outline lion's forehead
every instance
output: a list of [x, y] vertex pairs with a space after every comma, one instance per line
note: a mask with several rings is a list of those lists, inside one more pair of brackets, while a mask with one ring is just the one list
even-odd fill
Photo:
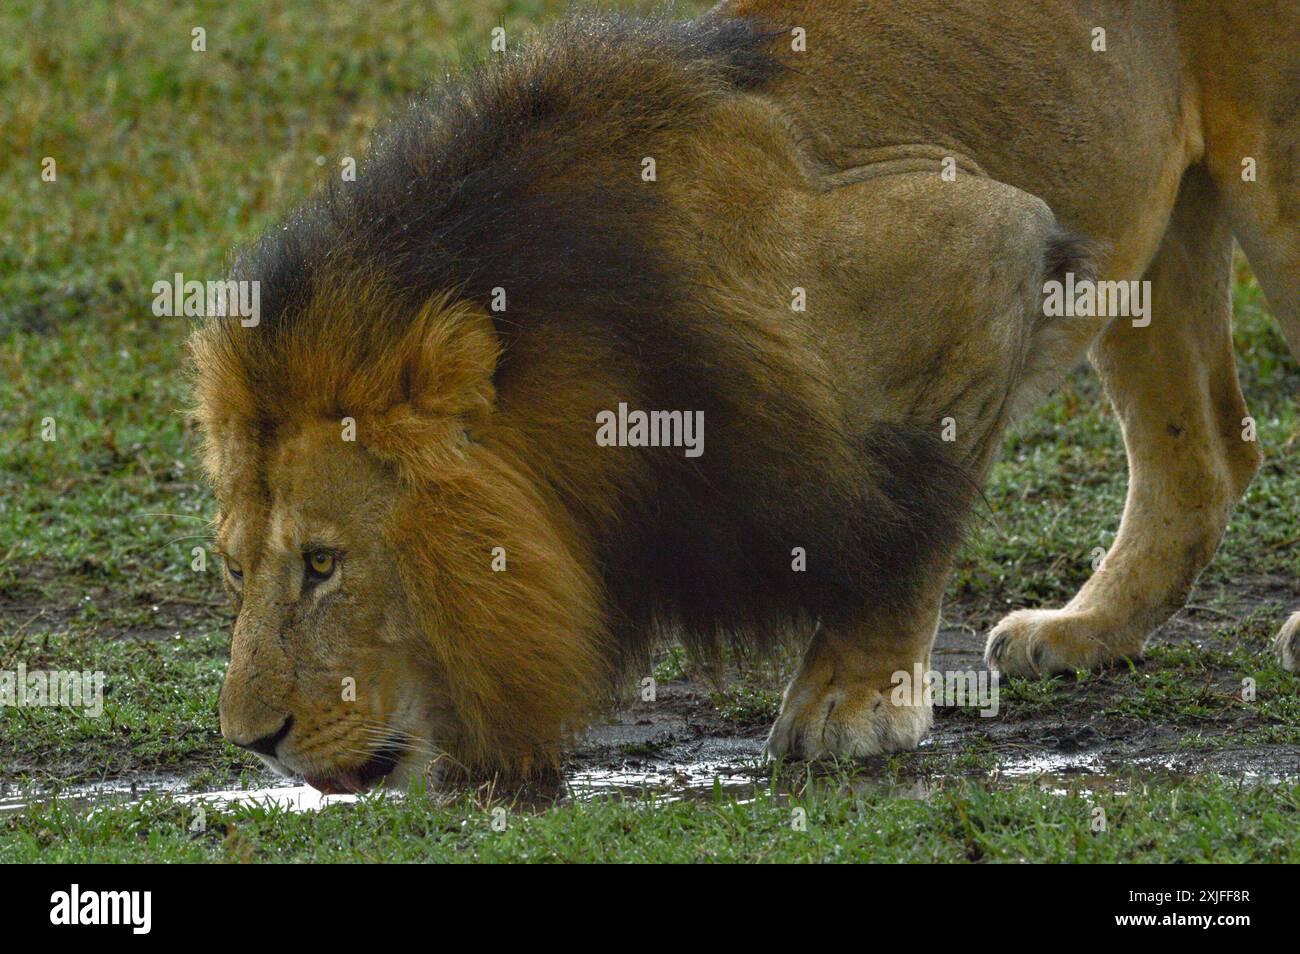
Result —
[[342, 432], [331, 421], [319, 420], [288, 430], [270, 446], [255, 452], [247, 442], [242, 445], [244, 458], [235, 453], [227, 455], [229, 467], [218, 475], [220, 514], [217, 538], [225, 552], [251, 554], [268, 550], [297, 550], [309, 545], [341, 547], [359, 534], [373, 531], [373, 501], [386, 499], [378, 485], [383, 479], [383, 468], [360, 448], [344, 439]]

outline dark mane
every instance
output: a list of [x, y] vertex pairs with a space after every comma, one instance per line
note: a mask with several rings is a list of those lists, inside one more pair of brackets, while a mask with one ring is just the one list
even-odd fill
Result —
[[[616, 512], [596, 535], [596, 559], [620, 629], [632, 644], [657, 624], [678, 628], [703, 652], [722, 635], [744, 632], [763, 642], [806, 620], [868, 605], [898, 605], [961, 535], [973, 483], [937, 437], [896, 422], [864, 433], [847, 430], [829, 384], [783, 336], [782, 326], [739, 323], [699, 290], [718, 278], [687, 264], [666, 241], [688, 244], [696, 237], [687, 227], [664, 239], [674, 215], [662, 190], [641, 180], [642, 158], [656, 156], [666, 170], [697, 146], [698, 131], [721, 100], [757, 88], [784, 67], [767, 51], [775, 33], [747, 20], [705, 17], [687, 22], [582, 14], [561, 22], [516, 52], [494, 57], [422, 96], [380, 134], [353, 183], [334, 182], [238, 257], [235, 277], [262, 282], [260, 341], [272, 341], [304, 314], [316, 291], [346, 276], [384, 286], [383, 300], [408, 303], [412, 315], [433, 297], [451, 294], [490, 313], [503, 351], [495, 372], [498, 393], [508, 393], [512, 369], [525, 369], [529, 343], [560, 322], [592, 332], [608, 364], [581, 372], [605, 384], [603, 407], [634, 398], [650, 408], [693, 408], [710, 420], [713, 455], [698, 464], [677, 455], [643, 459], [645, 496], [601, 500], [587, 513]], [[247, 373], [273, 391], [284, 372], [275, 349], [238, 339], [259, 370]], [[553, 424], [588, 429], [593, 409], [575, 400]], [[575, 512], [588, 505], [573, 474], [551, 475]], [[791, 572], [794, 548], [813, 548], [806, 572]], [[374, 327], [383, 318], [360, 309], [339, 319]], [[507, 293], [505, 313], [490, 308], [497, 286]]]
[[583, 13], [566, 19], [510, 53], [493, 55], [419, 97], [380, 133], [352, 183], [332, 180], [291, 216], [237, 256], [234, 277], [261, 282], [262, 320], [269, 326], [290, 321], [310, 297], [319, 271], [381, 273], [396, 294], [417, 304], [447, 289], [486, 307], [494, 287], [506, 288], [510, 310], [502, 325], [570, 310], [581, 299], [587, 316], [630, 319], [663, 301], [664, 282], [654, 280], [653, 257], [636, 225], [655, 213], [656, 192], [639, 181], [640, 163], [664, 137], [689, 128], [701, 110], [728, 91], [755, 88], [781, 66], [762, 49], [772, 35], [750, 21], [708, 17], [687, 21]]

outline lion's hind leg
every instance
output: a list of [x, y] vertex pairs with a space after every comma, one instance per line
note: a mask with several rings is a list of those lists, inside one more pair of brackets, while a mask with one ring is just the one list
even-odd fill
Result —
[[[1296, 103], [1300, 101], [1300, 61], [1297, 57], [1300, 24], [1293, 20], [1271, 26], [1268, 48], [1291, 56], [1290, 65], [1264, 56], [1240, 77], [1230, 71], [1207, 91], [1207, 123], [1212, 133], [1207, 157], [1214, 179], [1223, 192], [1233, 232], [1244, 251], [1293, 356], [1300, 360], [1300, 165], [1295, 158], [1300, 152], [1300, 125], [1296, 121]], [[1282, 628], [1275, 642], [1275, 650], [1285, 669], [1300, 672], [1300, 613], [1294, 614]], [[1281, 37], [1273, 35], [1280, 26], [1289, 32]], [[1262, 29], [1252, 13], [1252, 29]]]
[[1294, 672], [1300, 672], [1300, 611], [1291, 615], [1279, 632], [1274, 643], [1274, 649], [1284, 669]]
[[1151, 283], [1150, 324], [1140, 328], [1127, 318], [1116, 318], [1094, 346], [1091, 356], [1122, 426], [1131, 476], [1118, 536], [1093, 575], [1064, 609], [1019, 610], [1004, 618], [989, 635], [985, 659], [991, 667], [1013, 675], [1048, 675], [1140, 655], [1147, 636], [1181, 607], [1197, 577], [1212, 558], [1234, 508], [1260, 463], [1261, 454], [1243, 420], [1248, 414], [1237, 381], [1231, 338], [1230, 276], [1232, 236], [1216, 190], [1199, 166], [1187, 172], [1164, 242], [1145, 276]]

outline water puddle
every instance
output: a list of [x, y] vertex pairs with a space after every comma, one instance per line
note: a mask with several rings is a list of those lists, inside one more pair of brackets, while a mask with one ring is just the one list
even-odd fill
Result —
[[[761, 759], [693, 762], [635, 760], [604, 767], [584, 766], [568, 772], [560, 789], [522, 801], [540, 809], [557, 798], [584, 801], [605, 797], [662, 801], [704, 800], [724, 796], [727, 800], [745, 804], [774, 789]], [[292, 812], [314, 812], [330, 806], [357, 803], [356, 795], [325, 795], [304, 784], [275, 784], [260, 788], [193, 790], [184, 777], [155, 776], [134, 780], [114, 780], [66, 786], [53, 790], [0, 784], [0, 818], [57, 800], [63, 805], [91, 812], [161, 796], [186, 805], [203, 804], [213, 808], [247, 805]], [[1141, 783], [1135, 774], [1118, 774], [1095, 752], [1036, 754], [1004, 759], [995, 769], [981, 776], [993, 785], [1031, 781], [1050, 794], [1121, 793]], [[927, 799], [961, 774], [940, 773], [928, 778], [865, 774], [848, 776], [811, 769], [786, 773], [776, 788], [776, 795], [804, 794], [813, 785], [850, 792], [910, 799]], [[1185, 776], [1188, 772], [1187, 760], [1174, 755], [1136, 757], [1127, 766], [1145, 776]], [[1249, 784], [1281, 782], [1286, 774], [1249, 772], [1237, 775]]]
[[13, 792], [0, 788], [0, 817], [24, 811], [32, 805], [48, 803], [57, 800], [65, 806], [80, 809], [97, 810], [113, 806], [138, 803], [149, 797], [164, 796], [182, 804], [203, 804], [217, 808], [239, 805], [259, 806], [297, 812], [315, 811], [330, 805], [355, 803], [358, 797], [353, 795], [324, 795], [308, 785], [287, 785], [243, 790], [235, 789], [189, 791], [184, 778], [159, 778], [135, 782], [119, 781], [89, 783], [66, 786], [56, 792], [33, 790]]
[[[70, 808], [94, 811], [114, 806], [134, 804], [151, 797], [165, 797], [183, 805], [202, 804], [214, 809], [242, 805], [296, 812], [313, 812], [329, 806], [357, 803], [359, 795], [323, 795], [309, 785], [282, 784], [259, 788], [191, 790], [183, 777], [152, 777], [134, 781], [118, 780], [68, 785], [52, 791], [31, 787], [0, 786], [0, 818], [27, 810], [31, 806], [56, 801]], [[730, 796], [755, 795], [768, 783], [755, 775], [757, 768], [705, 764], [659, 764], [650, 766], [582, 770], [565, 777], [563, 789], [555, 794], [582, 801], [605, 796], [638, 797], [652, 796], [666, 800], [705, 797], [720, 789]], [[403, 798], [402, 793], [393, 792], [385, 797]]]
[[1037, 755], [1016, 759], [1008, 759], [999, 764], [993, 775], [1010, 779], [1019, 779], [1040, 776], [1077, 775], [1101, 775], [1106, 772], [1097, 753], [1070, 753], [1060, 754]]
[[183, 803], [202, 803], [215, 807], [227, 807], [235, 805], [246, 805], [273, 808], [296, 812], [316, 811], [331, 805], [357, 803], [358, 796], [345, 794], [325, 795], [308, 785], [286, 786], [249, 790], [223, 790], [194, 792], [175, 795], [176, 800]]
[[641, 797], [650, 796], [665, 800], [711, 797], [716, 792], [725, 792], [729, 798], [740, 796], [736, 801], [746, 801], [768, 787], [768, 780], [763, 776], [760, 763], [750, 766], [722, 765], [707, 763], [654, 763], [601, 769], [587, 769], [570, 773], [565, 780], [565, 788], [573, 798], [580, 801], [605, 796]]
[[47, 803], [57, 799], [70, 807], [79, 808], [94, 808], [100, 805], [137, 802], [152, 794], [166, 794], [183, 789], [185, 783], [180, 779], [156, 778], [151, 777], [143, 780], [115, 780], [85, 783], [62, 786], [55, 790], [44, 790], [34, 786], [0, 785], [0, 818], [23, 811], [35, 804]]

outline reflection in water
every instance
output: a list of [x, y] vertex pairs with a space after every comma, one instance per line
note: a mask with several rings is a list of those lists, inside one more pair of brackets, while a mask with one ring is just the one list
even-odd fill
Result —
[[[812, 766], [788, 766], [779, 781], [773, 782], [768, 767], [756, 760], [727, 763], [640, 760], [613, 767], [584, 766], [568, 773], [560, 785], [506, 799], [521, 807], [542, 808], [557, 801], [617, 797], [660, 801], [705, 800], [720, 797], [742, 804], [765, 795], [804, 797], [812, 789], [925, 800], [961, 775], [942, 773], [922, 777], [844, 772]], [[58, 799], [64, 806], [94, 810], [117, 804], [131, 804], [152, 796], [165, 796], [183, 804], [203, 803], [214, 808], [242, 805], [257, 806], [293, 812], [308, 812], [358, 802], [358, 795], [323, 795], [308, 785], [279, 785], [254, 789], [191, 790], [183, 777], [154, 777], [142, 780], [89, 783], [42, 791], [0, 784], [0, 817]], [[1129, 773], [1111, 774], [1095, 753], [1039, 754], [1003, 761], [983, 777], [988, 784], [1036, 782], [1046, 793], [1121, 791], [1136, 783], [1131, 770], [1175, 776], [1189, 768], [1176, 756], [1147, 757], [1128, 762]], [[1249, 783], [1280, 781], [1279, 777], [1257, 771], [1239, 776]], [[404, 797], [397, 792], [384, 797]]]
[[0, 817], [25, 810], [29, 805], [47, 803], [57, 799], [67, 807], [95, 809], [139, 802], [150, 796], [168, 796], [178, 803], [191, 804], [200, 802], [215, 807], [238, 805], [255, 805], [291, 811], [313, 811], [329, 805], [354, 803], [358, 798], [353, 795], [324, 795], [307, 785], [291, 785], [242, 790], [187, 791], [184, 779], [152, 779], [142, 782], [100, 782], [66, 786], [55, 792], [18, 792], [0, 789]]
[[[64, 786], [56, 791], [0, 787], [0, 816], [25, 810], [28, 806], [56, 800], [67, 807], [92, 809], [139, 802], [150, 796], [166, 796], [181, 804], [203, 804], [216, 808], [238, 805], [257, 806], [295, 812], [316, 811], [327, 806], [357, 803], [358, 795], [324, 795], [308, 785], [284, 785], [247, 789], [190, 790], [184, 778], [156, 777], [142, 780], [98, 782]], [[729, 794], [756, 794], [768, 784], [757, 766], [750, 768], [709, 764], [663, 764], [651, 767], [603, 769], [585, 769], [568, 775], [562, 787], [534, 793], [524, 801], [541, 803], [559, 798], [582, 800], [611, 795], [633, 797], [648, 795], [670, 800], [711, 794], [717, 788]], [[399, 793], [385, 793], [387, 797], [404, 797]]]
[[768, 784], [759, 767], [733, 766], [704, 763], [657, 763], [649, 766], [606, 768], [589, 768], [571, 773], [566, 777], [565, 788], [571, 797], [578, 800], [610, 795], [636, 796], [645, 794], [671, 800], [709, 795], [718, 790], [724, 790], [730, 795], [755, 794]]

